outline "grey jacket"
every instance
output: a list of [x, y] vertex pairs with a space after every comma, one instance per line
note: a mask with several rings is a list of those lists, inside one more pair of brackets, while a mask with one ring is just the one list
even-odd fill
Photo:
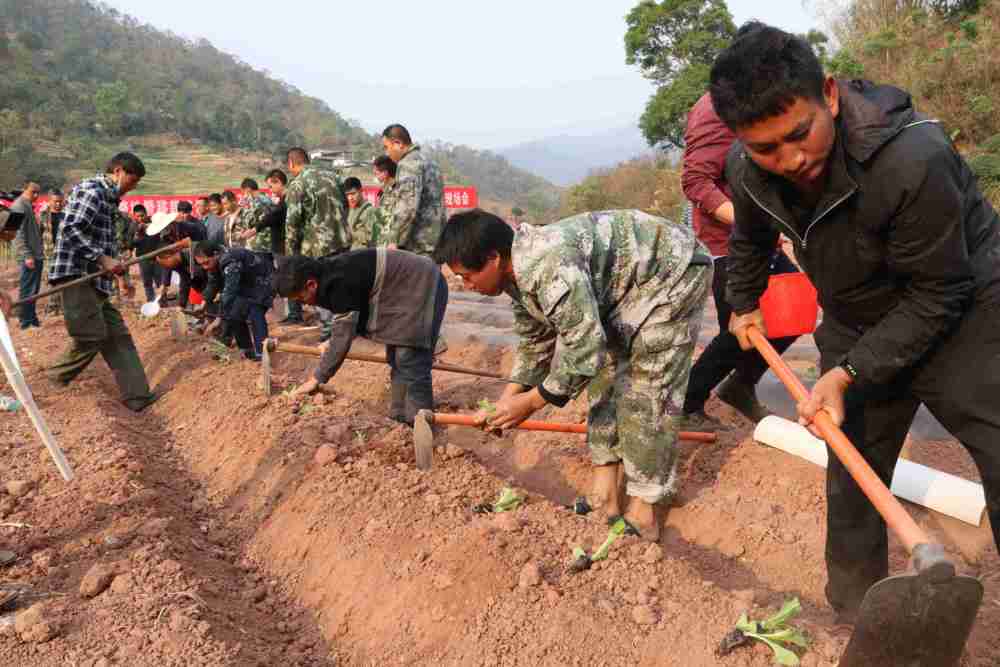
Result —
[[[368, 296], [368, 316], [361, 334], [374, 342], [390, 345], [434, 350], [434, 317], [446, 309], [448, 295], [447, 284], [437, 265], [428, 258], [405, 251], [380, 248], [376, 251], [376, 264], [373, 288]], [[325, 383], [336, 373], [346, 357], [356, 332], [352, 327], [340, 326], [335, 328], [314, 375], [318, 382]], [[338, 312], [343, 312], [339, 305], [325, 302], [323, 297], [326, 293], [321, 284], [319, 306]]]
[[19, 197], [10, 207], [12, 211], [24, 213], [24, 218], [15, 238], [15, 246], [17, 259], [22, 262], [30, 257], [40, 261], [44, 259], [44, 246], [41, 229], [31, 204], [24, 199]]
[[225, 220], [217, 215], [212, 214], [208, 214], [203, 221], [206, 232], [206, 240], [210, 243], [217, 243], [222, 245], [226, 245], [225, 241], [226, 237]]

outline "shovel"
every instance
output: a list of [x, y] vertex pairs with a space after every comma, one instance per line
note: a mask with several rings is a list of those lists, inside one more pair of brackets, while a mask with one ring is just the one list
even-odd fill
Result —
[[[474, 415], [466, 415], [435, 413], [428, 410], [420, 410], [416, 416], [414, 422], [414, 448], [417, 467], [426, 470], [432, 468], [433, 438], [431, 424], [473, 426], [481, 429], [482, 425], [477, 423]], [[525, 420], [513, 428], [521, 430], [587, 434], [587, 424], [552, 422]], [[677, 437], [682, 440], [711, 443], [716, 441], [716, 433], [680, 431]]]
[[[828, 414], [822, 411], [812, 420], [814, 425], [885, 521], [907, 548], [915, 574], [891, 576], [876, 583], [867, 591], [860, 607], [854, 631], [838, 667], [946, 667], [957, 665], [973, 625], [984, 594], [984, 587], [977, 578], [956, 574], [955, 565], [947, 558], [941, 545], [931, 543], [925, 532], [918, 526]], [[795, 399], [800, 402], [808, 398], [809, 392], [759, 330], [752, 326], [747, 332], [750, 340]]]

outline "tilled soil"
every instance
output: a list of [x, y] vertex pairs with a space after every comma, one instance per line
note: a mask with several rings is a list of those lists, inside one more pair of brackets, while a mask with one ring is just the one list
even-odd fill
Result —
[[[763, 618], [793, 596], [805, 607], [797, 622], [812, 638], [803, 665], [834, 665], [849, 635], [825, 604], [823, 471], [750, 440], [750, 424], [714, 401], [708, 410], [739, 428], [710, 445], [682, 444], [683, 484], [679, 503], [665, 514], [665, 538], [655, 547], [628, 537], [616, 543], [608, 560], [581, 574], [567, 573], [573, 546], [596, 549], [608, 532], [599, 511], [581, 518], [564, 507], [589, 488], [589, 466], [583, 436], [523, 433], [500, 438], [461, 428], [440, 432], [433, 471], [415, 470], [410, 429], [386, 419], [388, 368], [364, 362], [347, 362], [326, 394], [295, 405], [279, 392], [305, 376], [314, 358], [275, 354], [275, 397], [261, 396], [258, 364], [218, 358], [202, 339], [171, 340], [166, 321], [140, 321], [128, 318], [152, 383], [166, 395], [138, 417], [120, 406], [111, 372], [98, 360], [67, 390], [49, 386], [40, 370], [66, 344], [61, 320], [48, 318], [43, 329], [14, 333], [19, 356], [40, 407], [77, 472], [76, 482], [62, 483], [23, 412], [0, 417], [1, 483], [27, 481], [31, 490], [17, 497], [0, 493], [0, 523], [27, 526], [0, 528], [0, 549], [14, 549], [21, 559], [0, 572], [0, 587], [24, 587], [18, 611], [37, 606], [18, 629], [0, 620], [0, 652], [11, 665], [591, 665], [770, 665], [769, 650], [755, 645], [720, 659], [714, 649], [742, 612]], [[988, 591], [963, 666], [1000, 665], [1000, 567], [987, 524], [975, 528], [909, 505], [919, 523], [951, 550], [963, 571], [982, 576]], [[510, 349], [453, 334], [475, 320], [473, 299], [454, 320], [444, 361], [503, 372], [510, 368]], [[480, 398], [499, 395], [501, 382], [436, 372], [435, 383], [440, 411], [472, 411]], [[963, 450], [950, 441], [911, 444], [913, 459], [971, 478], [976, 474]], [[494, 498], [506, 483], [524, 490], [529, 502], [513, 513], [480, 516], [471, 507]], [[541, 416], [566, 422], [585, 419], [584, 399]], [[316, 333], [275, 330], [294, 342], [314, 343]], [[484, 303], [488, 327], [505, 324], [494, 304]], [[892, 542], [893, 572], [905, 569], [905, 553]], [[360, 342], [358, 351], [379, 352], [376, 346]]]

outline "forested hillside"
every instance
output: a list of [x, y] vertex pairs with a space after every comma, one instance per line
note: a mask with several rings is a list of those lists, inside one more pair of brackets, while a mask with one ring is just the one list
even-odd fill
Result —
[[[78, 0], [0, 0], [0, 183], [0, 187], [16, 186], [25, 176], [53, 186], [63, 185], [68, 173], [100, 158], [113, 147], [123, 148], [146, 136], [171, 136], [224, 149], [237, 149], [278, 156], [291, 144], [312, 148], [342, 145], [371, 146], [372, 155], [381, 151], [380, 141], [340, 115], [326, 104], [218, 49], [206, 40], [191, 41], [142, 23], [103, 4]], [[534, 189], [547, 190], [550, 202], [556, 199], [555, 189], [545, 181], [496, 161], [495, 156], [458, 147], [449, 149], [451, 181], [475, 184], [487, 196], [514, 201], [523, 195], [535, 200]]]

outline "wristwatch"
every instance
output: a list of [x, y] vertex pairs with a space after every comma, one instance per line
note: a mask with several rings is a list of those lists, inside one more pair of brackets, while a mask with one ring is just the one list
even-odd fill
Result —
[[852, 381], [857, 380], [858, 376], [858, 372], [857, 370], [850, 361], [846, 357], [840, 362], [839, 367], [845, 370], [850, 377]]

